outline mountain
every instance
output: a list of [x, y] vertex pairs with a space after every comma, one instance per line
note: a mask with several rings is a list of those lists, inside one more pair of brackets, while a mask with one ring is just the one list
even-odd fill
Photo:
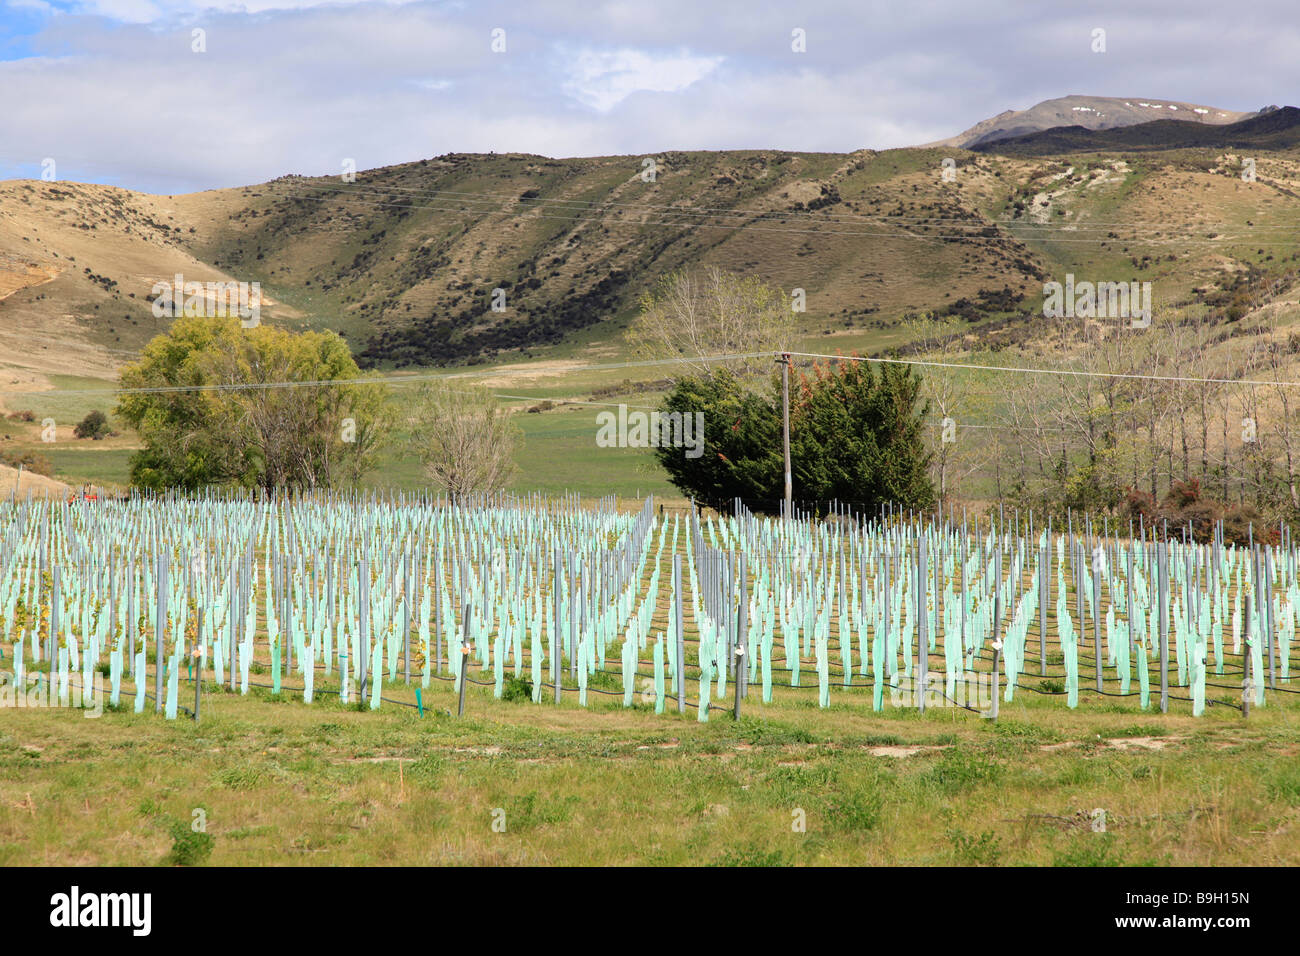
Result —
[[1240, 112], [1171, 100], [1071, 95], [1044, 101], [1024, 110], [1009, 110], [978, 123], [957, 136], [928, 145], [972, 149], [997, 141], [1023, 136], [1058, 127], [1081, 127], [1088, 130], [1100, 130], [1131, 126], [1169, 117], [1197, 125], [1218, 125], [1231, 124], [1260, 114], [1252, 112]]
[[1147, 151], [1193, 148], [1267, 150], [1285, 149], [1300, 145], [1300, 108], [1286, 107], [1262, 112], [1236, 123], [1214, 126], [1165, 119], [1115, 129], [1089, 129], [1079, 125], [1057, 128], [980, 143], [971, 147], [974, 151], [1026, 156], [1045, 156], [1065, 153]]

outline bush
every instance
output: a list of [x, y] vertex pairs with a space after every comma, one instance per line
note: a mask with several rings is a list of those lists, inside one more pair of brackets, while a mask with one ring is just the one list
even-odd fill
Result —
[[47, 457], [39, 453], [31, 451], [0, 451], [0, 462], [15, 468], [21, 467], [25, 470], [47, 477], [53, 476], [53, 465]]
[[504, 682], [502, 696], [502, 701], [519, 702], [526, 702], [532, 700], [533, 686], [530, 680], [522, 677], [510, 676]]
[[172, 865], [185, 866], [202, 865], [210, 855], [214, 844], [214, 837], [205, 832], [196, 832], [188, 822], [177, 820], [170, 823], [169, 832], [173, 840], [173, 845], [164, 861]]
[[106, 415], [97, 409], [89, 412], [75, 428], [74, 432], [75, 438], [99, 440], [111, 433]]
[[1257, 543], [1275, 544], [1279, 541], [1278, 528], [1269, 526], [1256, 508], [1248, 504], [1227, 506], [1203, 494], [1199, 481], [1187, 480], [1173, 483], [1163, 499], [1158, 504], [1149, 493], [1134, 489], [1129, 490], [1120, 508], [1120, 515], [1135, 521], [1140, 518], [1147, 528], [1155, 528], [1159, 534], [1167, 521], [1170, 535], [1180, 535], [1190, 523], [1194, 540], [1203, 543], [1212, 541], [1215, 524], [1222, 519], [1224, 541], [1228, 544], [1244, 545], [1251, 539], [1251, 525], [1254, 529], [1253, 537]]

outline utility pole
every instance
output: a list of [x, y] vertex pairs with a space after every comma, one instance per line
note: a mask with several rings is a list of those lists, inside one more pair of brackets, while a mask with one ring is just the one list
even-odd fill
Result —
[[789, 372], [791, 360], [789, 352], [783, 352], [780, 358], [775, 360], [781, 367], [782, 393], [784, 473], [784, 491], [785, 513], [788, 520], [792, 515], [792, 477], [790, 443], [789, 388]]

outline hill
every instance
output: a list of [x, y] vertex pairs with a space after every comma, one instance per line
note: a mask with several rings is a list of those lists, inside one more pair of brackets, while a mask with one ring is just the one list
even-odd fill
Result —
[[[958, 299], [1016, 298], [1039, 281], [1043, 263], [992, 220], [1025, 170], [1001, 160], [968, 158], [957, 185], [940, 181], [941, 157], [936, 151], [902, 150], [885, 153], [811, 154], [758, 151], [661, 154], [653, 183], [643, 181], [640, 156], [558, 160], [518, 155], [453, 155], [361, 173], [356, 180], [286, 177], [263, 185], [174, 197], [150, 196], [107, 187], [27, 182], [0, 183], [0, 280], [9, 291], [0, 304], [0, 342], [23, 361], [66, 374], [95, 374], [118, 365], [167, 324], [149, 313], [152, 284], [182, 272], [186, 279], [260, 281], [264, 294], [263, 320], [338, 329], [368, 364], [438, 364], [488, 358], [512, 349], [519, 358], [587, 332], [589, 340], [614, 340], [642, 294], [670, 269], [712, 263], [808, 293], [807, 328], [879, 329], [880, 319]], [[953, 232], [998, 241], [948, 242]]]
[[[524, 155], [452, 155], [360, 173], [355, 181], [289, 176], [261, 185], [180, 196], [153, 196], [104, 186], [23, 181], [0, 183], [0, 346], [12, 365], [48, 373], [108, 377], [171, 321], [151, 312], [151, 289], [179, 273], [188, 280], [260, 282], [265, 322], [339, 330], [365, 364], [383, 367], [571, 357], [575, 347], [607, 358], [622, 351], [621, 332], [643, 293], [672, 268], [713, 264], [807, 293], [807, 312], [798, 317], [805, 335], [832, 335], [840, 346], [871, 349], [891, 341], [902, 317], [930, 310], [958, 315], [977, 324], [1023, 314], [1040, 293], [1045, 277], [1080, 267], [1130, 270], [1141, 262], [1182, 291], [1277, 252], [1251, 240], [1289, 227], [1295, 155], [1261, 145], [1291, 143], [1296, 111], [1288, 108], [1217, 130], [1180, 122], [1149, 124], [1211, 135], [1255, 137], [1263, 188], [1247, 190], [1237, 177], [1237, 163], [1207, 149], [1145, 163], [1101, 155], [1085, 170], [1056, 156], [957, 153], [954, 181], [944, 182], [941, 163], [953, 151], [918, 149], [832, 154], [744, 151], [659, 154], [654, 182], [643, 182], [640, 156], [558, 160]], [[1142, 138], [1145, 126], [1094, 134]], [[1213, 248], [1202, 233], [1215, 225]]]
[[[0, 406], [24, 417], [9, 428], [12, 450], [46, 454], [59, 478], [121, 486], [137, 439], [126, 429], [104, 441], [76, 440], [71, 427], [92, 409], [111, 412], [115, 370], [172, 321], [151, 311], [153, 285], [181, 273], [189, 280], [260, 282], [263, 292], [262, 321], [294, 328], [336, 328], [372, 367], [457, 366], [517, 405], [527, 437], [518, 488], [632, 495], [665, 489], [661, 472], [634, 450], [596, 454], [590, 401], [657, 402], [664, 375], [617, 368], [630, 351], [622, 333], [642, 294], [673, 268], [713, 265], [807, 293], [796, 348], [817, 353], [909, 348], [919, 334], [911, 319], [929, 314], [946, 321], [949, 343], [924, 345], [947, 361], [1052, 367], [1091, 360], [1097, 345], [1042, 317], [1043, 285], [1068, 278], [1150, 283], [1161, 330], [1197, 323], [1205, 338], [1159, 360], [1204, 363], [1219, 377], [1292, 376], [1289, 368], [1262, 371], [1298, 322], [1296, 219], [1300, 211], [1300, 148], [1251, 149], [1258, 179], [1243, 182], [1241, 150], [1204, 147], [1025, 155], [929, 148], [831, 154], [743, 151], [658, 154], [652, 181], [642, 180], [643, 156], [561, 159], [516, 155], [451, 155], [357, 174], [356, 181], [288, 176], [260, 185], [179, 196], [155, 196], [102, 186], [21, 181], [0, 184]], [[981, 429], [962, 447], [961, 492], [972, 499], [1002, 497], [1012, 454], [1018, 474], [1048, 460], [1025, 443], [999, 444], [1043, 419], [1062, 393], [1042, 378], [1009, 390], [1007, 375], [965, 375], [963, 417]], [[381, 486], [417, 487], [426, 479], [395, 449], [374, 480]], [[1284, 144], [1295, 112], [1288, 108], [1247, 120], [1247, 132]], [[59, 424], [58, 444], [42, 443], [39, 423], [48, 416]], [[1163, 332], [1142, 338], [1142, 349], [1174, 341]], [[1186, 468], [1160, 465], [1161, 487]], [[1221, 429], [1209, 454], [1226, 462]], [[1079, 428], [1061, 412], [1063, 431]], [[1220, 498], [1233, 490], [1215, 478]]]
[[71, 488], [65, 483], [25, 470], [20, 473], [16, 468], [0, 464], [0, 498], [6, 499], [15, 494], [20, 498], [24, 498], [30, 494], [34, 497], [63, 497], [71, 493]]

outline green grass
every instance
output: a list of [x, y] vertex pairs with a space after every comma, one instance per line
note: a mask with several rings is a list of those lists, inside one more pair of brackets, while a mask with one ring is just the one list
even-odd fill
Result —
[[[614, 494], [622, 497], [643, 496], [647, 494], [677, 497], [676, 493], [648, 449], [603, 448], [596, 445], [598, 407], [588, 406], [563, 406], [538, 414], [520, 413], [515, 420], [523, 433], [523, 441], [516, 455], [517, 472], [511, 488], [518, 491], [537, 491], [554, 494], [570, 491], [593, 497]], [[427, 482], [418, 461], [396, 444], [382, 456], [380, 467], [367, 478], [366, 487], [407, 489], [426, 486]]]
[[53, 477], [74, 486], [87, 482], [97, 485], [128, 485], [130, 475], [129, 460], [132, 450], [127, 448], [68, 447], [68, 443], [58, 443], [36, 449], [49, 458], [54, 468]]
[[[1185, 714], [1116, 716], [1087, 700], [1073, 713], [1052, 702], [1016, 699], [996, 723], [961, 712], [871, 711], [863, 698], [846, 695], [830, 710], [797, 706], [809, 690], [781, 692], [769, 706], [751, 697], [739, 724], [718, 713], [707, 723], [594, 695], [590, 705], [495, 701], [489, 688], [469, 687], [465, 718], [456, 719], [452, 685], [437, 681], [425, 694], [425, 716], [387, 703], [379, 713], [345, 707], [324, 694], [309, 706], [288, 690], [280, 701], [207, 689], [200, 724], [116, 709], [96, 719], [58, 709], [9, 711], [0, 735], [0, 865], [518, 864], [799, 865], [1297, 865], [1300, 846], [1290, 835], [1300, 803], [1300, 761], [1295, 752], [1294, 711], [1276, 707], [1256, 711], [1247, 723], [1216, 708], [1198, 720]], [[1164, 749], [1129, 751], [1097, 742], [1097, 734], [1129, 733], [1138, 722], [1166, 730]], [[1093, 833], [1088, 820], [1096, 807], [1107, 810], [1106, 833]], [[872, 752], [897, 745], [928, 747], [906, 757]], [[408, 701], [414, 694], [398, 682], [384, 696]]]
[[112, 426], [120, 429], [120, 423], [112, 420], [111, 413], [116, 404], [116, 397], [112, 392], [115, 382], [102, 379], [63, 375], [47, 375], [54, 391], [43, 392], [39, 391], [7, 395], [4, 399], [9, 410], [32, 410], [38, 420], [48, 417], [54, 418], [59, 426], [74, 425], [82, 420], [89, 411], [96, 408], [109, 415]]

